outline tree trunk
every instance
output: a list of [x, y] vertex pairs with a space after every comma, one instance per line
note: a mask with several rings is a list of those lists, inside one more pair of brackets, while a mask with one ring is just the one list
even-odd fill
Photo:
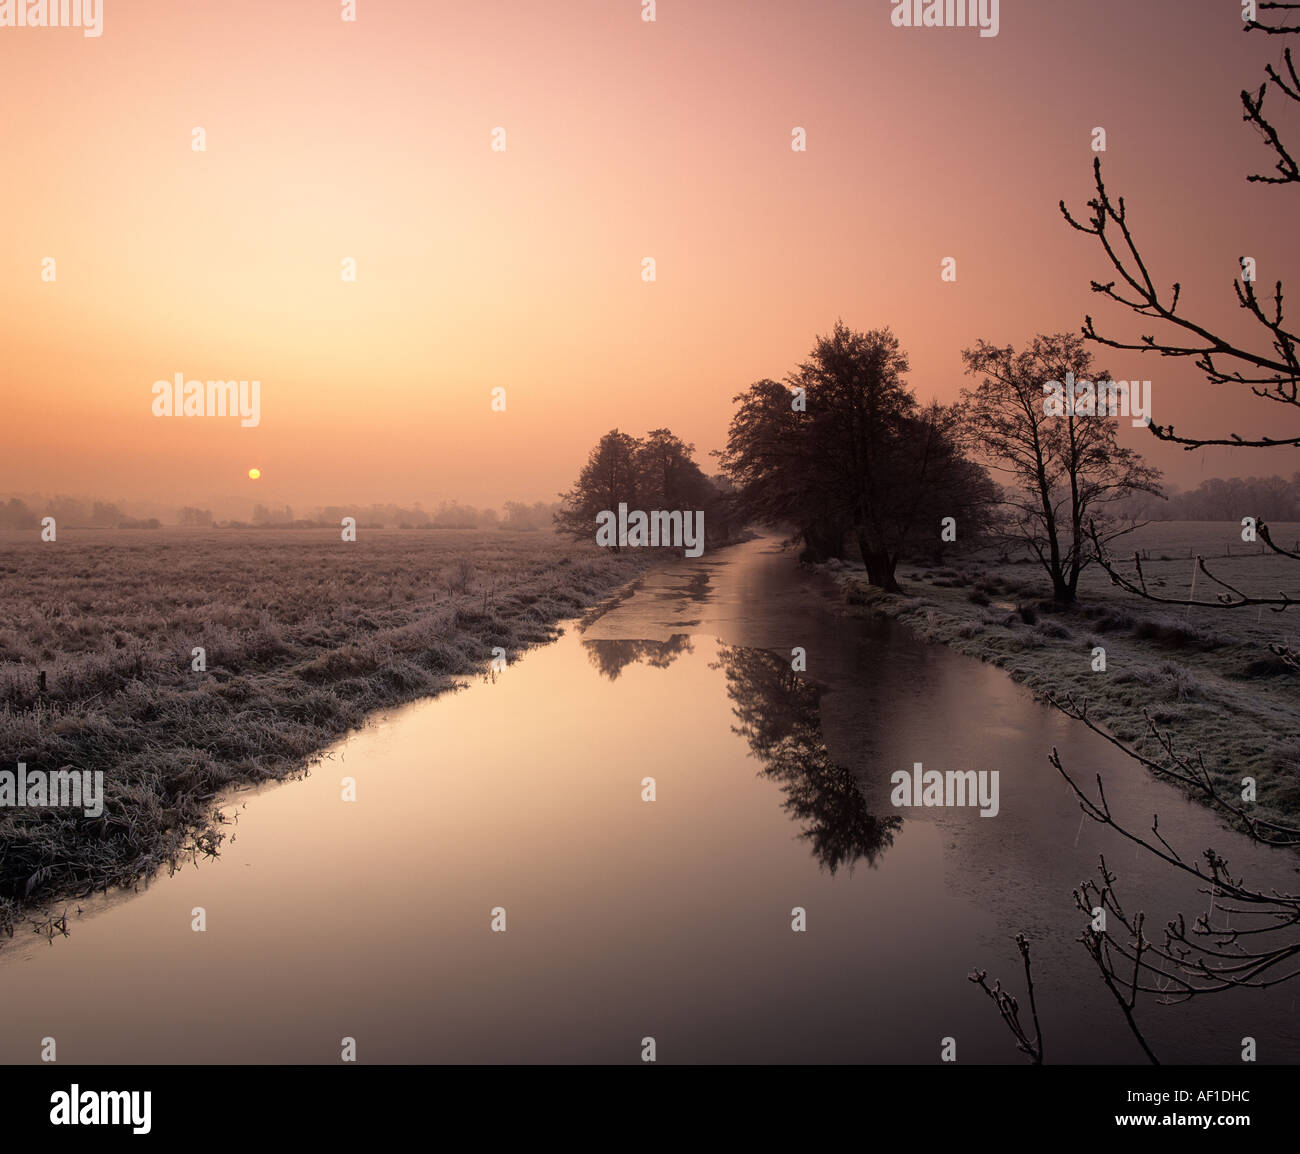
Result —
[[821, 563], [833, 558], [842, 560], [844, 556], [844, 533], [842, 529], [837, 529], [820, 523], [803, 527], [802, 534], [805, 545], [799, 560], [815, 563]]
[[859, 546], [870, 584], [892, 593], [902, 592], [895, 578], [896, 558], [891, 558], [885, 550], [874, 550], [868, 547], [865, 542], [860, 541]]

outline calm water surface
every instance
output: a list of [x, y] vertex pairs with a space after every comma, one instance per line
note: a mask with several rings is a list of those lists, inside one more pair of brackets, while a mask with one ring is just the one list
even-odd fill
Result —
[[[1014, 934], [1030, 935], [1048, 1061], [1140, 1062], [1143, 1058], [1077, 939], [1083, 923], [1070, 895], [1104, 853], [1128, 900], [1156, 923], [1204, 908], [1204, 898], [1082, 816], [1046, 755], [1054, 745], [1081, 781], [1102, 773], [1115, 809], [1144, 827], [1158, 809], [1164, 834], [1193, 854], [1212, 844], [1249, 880], [1296, 888], [1295, 863], [1251, 845], [989, 666], [922, 642], [894, 623], [844, 621], [770, 538], [659, 569], [604, 615], [460, 693], [394, 710], [332, 748], [308, 778], [236, 795], [221, 859], [160, 877], [138, 893], [91, 901], [54, 944], [20, 930], [0, 954], [0, 1062], [37, 1061], [42, 1036], [55, 1036], [61, 1062], [337, 1062], [341, 1037], [355, 1037], [361, 1062], [639, 1062], [642, 1037], [655, 1037], [659, 1062], [936, 1062], [942, 1037], [955, 1037], [959, 1062], [1023, 1061], [989, 1001], [966, 977], [977, 966], [1024, 992]], [[1145, 1006], [1141, 1019], [1165, 1062], [1237, 1062], [1243, 1035], [1257, 1038], [1261, 1061], [1300, 1061], [1295, 994], [1287, 987], [1180, 1007]], [[890, 774], [920, 761], [928, 768], [999, 770], [1001, 813], [993, 819], [971, 809], [897, 811], [889, 804]], [[807, 674], [790, 673], [792, 647], [807, 649]], [[356, 778], [356, 802], [340, 800], [342, 777]], [[192, 909], [206, 909], [207, 932], [191, 932]], [[791, 932], [794, 906], [806, 909], [807, 932]], [[505, 908], [507, 932], [491, 932], [493, 908]], [[641, 801], [645, 777], [655, 778], [656, 801]]]

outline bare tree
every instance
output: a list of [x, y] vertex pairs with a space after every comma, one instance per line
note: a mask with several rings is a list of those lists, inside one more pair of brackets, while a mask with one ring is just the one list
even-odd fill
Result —
[[1093, 373], [1092, 359], [1077, 334], [1037, 335], [1028, 349], [1019, 352], [980, 341], [976, 348], [962, 352], [967, 373], [980, 381], [975, 389], [962, 390], [962, 407], [969, 439], [992, 467], [1012, 481], [1004, 503], [1008, 511], [1006, 537], [1029, 550], [1049, 576], [1055, 601], [1067, 605], [1076, 599], [1079, 576], [1092, 557], [1088, 542], [1088, 520], [1106, 525], [1099, 533], [1109, 538], [1130, 531], [1135, 523], [1107, 517], [1107, 507], [1137, 492], [1158, 493], [1159, 474], [1134, 451], [1116, 444], [1116, 424], [1105, 415], [1076, 413], [1072, 392], [1067, 413], [1050, 414], [1044, 396], [1045, 385], [1070, 381], [1086, 383]]
[[[1212, 384], [1246, 386], [1254, 396], [1293, 409], [1300, 409], [1300, 358], [1297, 354], [1297, 334], [1286, 325], [1282, 281], [1277, 279], [1271, 298], [1260, 299], [1252, 272], [1242, 257], [1243, 272], [1232, 284], [1238, 307], [1248, 313], [1254, 325], [1254, 341], [1239, 341], [1223, 336], [1217, 327], [1179, 313], [1181, 284], [1175, 281], [1166, 295], [1158, 288], [1133, 236], [1124, 197], [1112, 198], [1103, 181], [1100, 158], [1094, 160], [1095, 197], [1088, 202], [1090, 218], [1081, 224], [1061, 200], [1060, 209], [1071, 228], [1097, 238], [1118, 278], [1107, 282], [1091, 281], [1092, 290], [1144, 317], [1163, 322], [1167, 336], [1161, 338], [1143, 333], [1137, 341], [1110, 338], [1097, 333], [1092, 316], [1086, 317], [1083, 332], [1087, 338], [1110, 348], [1192, 360]], [[1243, 119], [1258, 131], [1275, 158], [1275, 176], [1249, 175], [1247, 181], [1275, 185], [1300, 184], [1298, 166], [1264, 107], [1271, 91], [1300, 106], [1300, 78], [1289, 46], [1284, 49], [1282, 69], [1266, 65], [1266, 81], [1254, 92], [1242, 90]], [[1152, 424], [1149, 431], [1160, 440], [1183, 445], [1186, 450], [1212, 445], [1260, 447], [1300, 446], [1300, 436], [1247, 438], [1233, 432], [1226, 437], [1176, 435], [1173, 427]], [[1245, 30], [1260, 30], [1273, 35], [1297, 36], [1300, 28], [1247, 20]], [[1266, 2], [1259, 4], [1260, 12], [1300, 11], [1300, 3]]]
[[1033, 984], [1029, 943], [1024, 934], [1018, 934], [1016, 941], [1024, 966], [1027, 992], [1034, 1024], [1034, 1038], [1030, 1038], [1020, 1019], [1020, 1008], [1017, 998], [1002, 988], [1001, 983], [996, 981], [992, 987], [988, 986], [986, 970], [976, 970], [968, 975], [969, 980], [979, 985], [994, 1003], [1005, 1023], [1016, 1039], [1018, 1049], [1029, 1055], [1033, 1063], [1039, 1065], [1043, 1064], [1043, 1042]]
[[[1178, 358], [1191, 358], [1211, 384], [1245, 386], [1256, 397], [1293, 411], [1300, 410], [1300, 357], [1297, 334], [1286, 326], [1282, 281], [1277, 279], [1270, 303], [1266, 305], [1257, 294], [1254, 280], [1246, 271], [1232, 284], [1238, 307], [1246, 311], [1254, 324], [1255, 342], [1239, 342], [1221, 335], [1217, 327], [1178, 313], [1181, 285], [1175, 281], [1167, 297], [1158, 291], [1130, 227], [1124, 198], [1113, 199], [1104, 185], [1099, 158], [1093, 162], [1097, 195], [1087, 203], [1092, 213], [1086, 225], [1074, 219], [1062, 200], [1060, 208], [1071, 227], [1097, 238], [1120, 280], [1091, 284], [1092, 289], [1143, 317], [1161, 320], [1172, 335], [1162, 339], [1146, 333], [1137, 342], [1117, 340], [1098, 334], [1092, 316], [1086, 317], [1083, 332], [1088, 339], [1108, 347]], [[1276, 185], [1300, 184], [1300, 169], [1265, 106], [1271, 93], [1294, 105], [1300, 105], [1300, 79], [1289, 44], [1283, 51], [1281, 66], [1265, 65], [1266, 80], [1256, 91], [1242, 90], [1243, 119], [1257, 131], [1274, 157], [1274, 175], [1251, 174], [1249, 182]], [[1150, 591], [1136, 555], [1132, 574], [1122, 573], [1093, 534], [1096, 554], [1114, 584], [1144, 599], [1164, 604], [1229, 609], [1263, 605], [1280, 612], [1300, 600], [1300, 594], [1250, 594], [1211, 572], [1199, 556], [1197, 568], [1218, 590], [1211, 599], [1161, 597]], [[1186, 450], [1215, 445], [1270, 449], [1300, 446], [1300, 437], [1180, 436], [1170, 426], [1150, 425], [1150, 432], [1160, 440], [1183, 445]], [[1258, 513], [1252, 518], [1258, 539], [1275, 554], [1300, 561], [1300, 554], [1278, 546], [1265, 520]], [[1300, 28], [1253, 19], [1245, 22], [1245, 28], [1280, 36], [1300, 36]], [[1258, 12], [1272, 17], [1300, 10], [1300, 2], [1262, 2]], [[1300, 668], [1300, 657], [1287, 645], [1272, 645], [1273, 651], [1294, 668]]]
[[[1300, 892], [1265, 889], [1232, 872], [1228, 859], [1211, 847], [1198, 859], [1188, 857], [1159, 831], [1159, 816], [1154, 814], [1148, 834], [1136, 833], [1114, 815], [1100, 774], [1096, 776], [1095, 793], [1087, 792], [1066, 769], [1055, 746], [1048, 758], [1072, 790], [1085, 815], [1194, 881], [1207, 899], [1206, 910], [1189, 919], [1180, 911], [1158, 931], [1151, 931], [1145, 911], [1128, 906], [1116, 886], [1118, 879], [1102, 855], [1097, 866], [1097, 880], [1085, 880], [1072, 892], [1075, 907], [1088, 921], [1079, 939], [1146, 1057], [1155, 1065], [1160, 1062], [1137, 1017], [1140, 995], [1151, 995], [1161, 1004], [1172, 1005], [1240, 989], [1267, 989], [1300, 976]], [[1175, 782], [1216, 809], [1234, 826], [1260, 844], [1291, 848], [1300, 846], [1300, 827], [1255, 817], [1246, 804], [1225, 795], [1198, 753], [1182, 754], [1171, 734], [1158, 728], [1147, 714], [1147, 727], [1162, 751], [1159, 759], [1148, 757], [1113, 736], [1088, 717], [1087, 704], [1067, 697], [1050, 702], [1160, 777]], [[1020, 1050], [1042, 1063], [1042, 1036], [1034, 997], [1029, 944], [1022, 934], [1017, 936], [1034, 1016], [1035, 1037], [1030, 1039], [1020, 1020], [1017, 1001], [996, 983], [990, 989], [983, 969], [968, 975], [992, 998]]]
[[[1073, 893], [1076, 906], [1090, 921], [1080, 938], [1150, 1061], [1157, 1061], [1133, 1014], [1139, 994], [1154, 994], [1168, 1004], [1242, 988], [1262, 989], [1281, 984], [1300, 974], [1300, 892], [1266, 891], [1233, 874], [1225, 857], [1208, 847], [1198, 860], [1187, 858], [1160, 833], [1158, 815], [1153, 816], [1149, 835], [1135, 833], [1114, 817], [1099, 774], [1094, 797], [1084, 791], [1065, 768], [1055, 747], [1049, 759], [1071, 788], [1085, 815], [1109, 828], [1174, 869], [1197, 880], [1209, 900], [1206, 912], [1196, 915], [1190, 926], [1182, 912], [1166, 923], [1161, 940], [1153, 941], [1145, 933], [1145, 913], [1126, 909], [1115, 887], [1116, 878], [1102, 856], [1097, 869], [1099, 881], [1084, 881]], [[1221, 791], [1199, 753], [1186, 755], [1177, 750], [1173, 737], [1147, 717], [1148, 728], [1163, 750], [1160, 761], [1144, 756], [1088, 719], [1086, 705], [1069, 698], [1051, 702], [1150, 770], [1201, 797], [1253, 840], [1271, 846], [1300, 847], [1300, 827], [1260, 819]]]

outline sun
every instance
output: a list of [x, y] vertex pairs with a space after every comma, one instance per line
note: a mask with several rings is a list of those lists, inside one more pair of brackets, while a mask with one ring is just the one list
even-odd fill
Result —
[[261, 474], [260, 469], [255, 467], [248, 470], [248, 477], [252, 480], [256, 480], [260, 478]]

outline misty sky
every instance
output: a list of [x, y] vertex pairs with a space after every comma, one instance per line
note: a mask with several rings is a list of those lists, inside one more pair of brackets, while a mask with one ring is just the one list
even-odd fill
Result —
[[[1090, 278], [1112, 279], [1098, 245], [1064, 225], [1058, 199], [1082, 214], [1091, 189], [1092, 128], [1108, 130], [1103, 163], [1161, 284], [1182, 280], [1185, 307], [1243, 333], [1230, 292], [1240, 255], [1256, 255], [1264, 285], [1298, 268], [1295, 191], [1245, 183], [1247, 173], [1271, 169], [1270, 153], [1241, 118], [1239, 95], [1282, 55], [1279, 39], [1242, 31], [1240, 0], [1094, 0], [1087, 4], [1002, 1], [998, 37], [966, 29], [895, 29], [889, 0], [659, 0], [654, 24], [641, 20], [641, 0], [418, 2], [359, 0], [357, 22], [344, 24], [333, 0], [229, 0], [220, 4], [108, 0], [100, 38], [69, 29], [0, 29], [0, 96], [3, 100], [0, 275], [6, 441], [0, 489], [200, 504], [233, 496], [303, 508], [339, 502], [548, 499], [570, 484], [595, 439], [615, 425], [637, 434], [666, 424], [705, 454], [723, 444], [735, 394], [758, 378], [789, 372], [840, 316], [854, 328], [894, 327], [911, 358], [910, 382], [922, 400], [952, 400], [964, 383], [959, 352], [980, 338], [1019, 345], [1038, 331], [1076, 330], [1090, 311], [1103, 331], [1130, 339], [1142, 330], [1129, 314], [1089, 292]], [[1186, 433], [1279, 433], [1278, 407], [1206, 385], [1190, 363], [1098, 351], [1112, 377], [1152, 379], [1155, 419]], [[151, 386], [180, 372], [187, 378], [260, 379], [260, 420], [153, 417]], [[1180, 486], [1214, 475], [1295, 471], [1296, 452], [1183, 451], [1124, 430]], [[940, 260], [957, 258], [957, 283], [940, 282]], [[793, 128], [807, 129], [807, 153], [791, 151]], [[506, 412], [491, 411], [492, 388], [506, 388]], [[43, 258], [57, 260], [57, 281], [41, 280]], [[340, 278], [345, 257], [356, 259], [356, 283]], [[654, 257], [657, 280], [642, 281], [642, 258]], [[205, 129], [207, 151], [192, 151], [193, 128]], [[505, 128], [505, 152], [491, 149], [494, 128]]]

